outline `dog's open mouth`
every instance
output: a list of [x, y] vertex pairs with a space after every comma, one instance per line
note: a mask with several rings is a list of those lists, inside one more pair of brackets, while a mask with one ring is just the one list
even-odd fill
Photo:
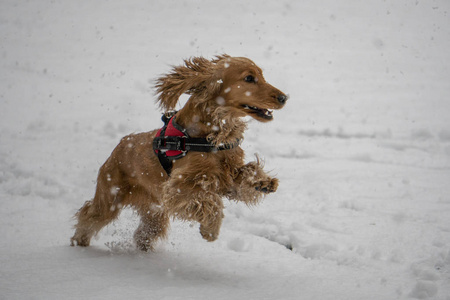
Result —
[[252, 106], [247, 105], [243, 105], [244, 109], [249, 110], [250, 110], [250, 113], [253, 113], [260, 117], [268, 120], [272, 120], [273, 118], [273, 114], [272, 116], [273, 111], [268, 109], [264, 109]]

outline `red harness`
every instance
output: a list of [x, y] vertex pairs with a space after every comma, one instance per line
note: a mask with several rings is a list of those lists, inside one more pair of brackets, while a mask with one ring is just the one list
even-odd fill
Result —
[[175, 160], [184, 157], [189, 151], [204, 152], [212, 152], [224, 150], [229, 150], [240, 145], [241, 140], [237, 139], [236, 143], [216, 146], [211, 143], [205, 138], [191, 138], [188, 134], [186, 130], [176, 123], [175, 111], [172, 113], [163, 114], [162, 120], [165, 124], [157, 133], [153, 143], [153, 149], [166, 173], [170, 176], [174, 159]]
[[176, 122], [174, 122], [175, 117], [174, 116], [169, 119], [164, 115], [163, 120], [165, 124], [158, 132], [155, 139], [158, 143], [157, 142], [156, 146], [154, 141], [153, 147], [156, 154], [163, 153], [168, 159], [173, 160], [177, 159], [186, 155], [185, 144], [187, 138], [189, 137], [185, 129], [181, 128]]

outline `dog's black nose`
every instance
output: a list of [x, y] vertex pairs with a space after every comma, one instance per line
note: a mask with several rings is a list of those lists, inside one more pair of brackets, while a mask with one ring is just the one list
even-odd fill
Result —
[[287, 102], [288, 97], [285, 95], [283, 94], [281, 94], [277, 96], [277, 99], [279, 103], [284, 104], [285, 104], [286, 100]]

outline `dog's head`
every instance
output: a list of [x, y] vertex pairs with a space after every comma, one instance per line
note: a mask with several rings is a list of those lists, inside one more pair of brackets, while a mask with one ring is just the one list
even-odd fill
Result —
[[174, 109], [179, 97], [184, 93], [194, 96], [190, 98], [199, 103], [206, 103], [211, 107], [222, 107], [230, 111], [236, 116], [242, 117], [248, 115], [259, 121], [265, 122], [273, 119], [272, 110], [283, 108], [288, 98], [285, 94], [265, 81], [261, 69], [249, 59], [241, 57], [231, 57], [227, 55], [221, 55], [210, 61], [201, 57], [197, 57], [186, 60], [183, 66], [174, 67], [172, 73], [159, 78], [156, 85], [159, 95], [158, 100], [162, 108], [166, 110]]
[[285, 104], [288, 98], [284, 93], [266, 82], [263, 76], [262, 70], [253, 62], [247, 58], [239, 57], [220, 56], [216, 62], [221, 74], [222, 86], [219, 94], [216, 100], [220, 105], [231, 107], [242, 115], [249, 115], [259, 121], [269, 121], [273, 119], [272, 110], [282, 108]]

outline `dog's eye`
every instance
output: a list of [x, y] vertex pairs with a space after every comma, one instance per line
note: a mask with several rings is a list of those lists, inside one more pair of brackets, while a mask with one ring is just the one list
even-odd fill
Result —
[[257, 81], [257, 80], [254, 76], [250, 75], [249, 75], [245, 77], [244, 80], [245, 81], [249, 83], [256, 83]]

